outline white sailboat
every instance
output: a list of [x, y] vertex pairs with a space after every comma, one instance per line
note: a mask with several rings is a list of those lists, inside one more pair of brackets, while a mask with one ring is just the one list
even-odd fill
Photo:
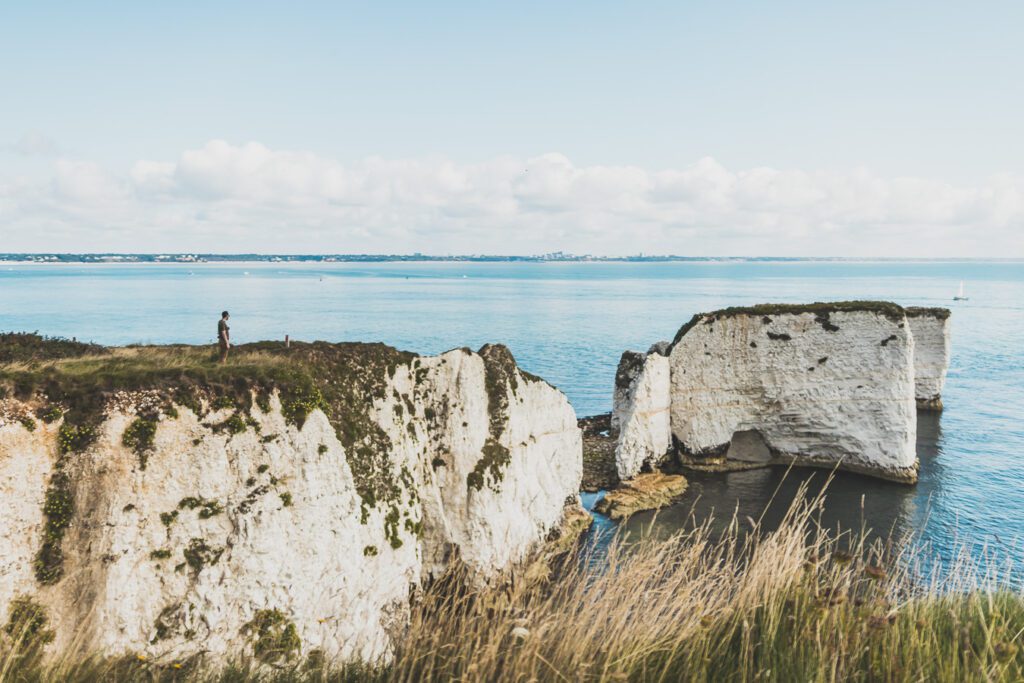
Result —
[[965, 294], [964, 285], [964, 281], [960, 281], [958, 293], [957, 295], [953, 297], [953, 301], [967, 301], [968, 297]]

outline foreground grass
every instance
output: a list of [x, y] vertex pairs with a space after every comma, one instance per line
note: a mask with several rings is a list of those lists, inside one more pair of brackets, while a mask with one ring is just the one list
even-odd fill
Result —
[[816, 526], [813, 505], [794, 509], [780, 529], [768, 535], [735, 523], [727, 536], [714, 538], [707, 526], [663, 540], [617, 538], [599, 559], [583, 551], [568, 559], [547, 584], [515, 580], [499, 588], [467, 590], [457, 576], [430, 587], [414, 610], [412, 623], [389, 666], [335, 668], [320, 666], [315, 655], [284, 669], [257, 668], [245, 661], [203, 673], [190, 662], [153, 663], [129, 657], [115, 660], [52, 657], [45, 665], [36, 655], [0, 655], [0, 683], [20, 681], [359, 681], [498, 680], [529, 681], [1024, 681], [1024, 596], [1010, 589], [994, 564], [964, 558], [937, 578], [926, 579], [915, 572], [916, 559], [901, 551], [846, 538], [839, 541]]

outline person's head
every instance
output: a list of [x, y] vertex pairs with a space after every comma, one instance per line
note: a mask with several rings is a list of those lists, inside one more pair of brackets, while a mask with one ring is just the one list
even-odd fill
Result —
[[222, 312], [222, 319], [226, 320], [229, 319], [229, 312], [225, 310], [225, 311]]

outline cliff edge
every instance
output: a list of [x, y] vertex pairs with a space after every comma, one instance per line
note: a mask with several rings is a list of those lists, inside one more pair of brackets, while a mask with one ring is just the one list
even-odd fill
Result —
[[5, 334], [0, 347], [0, 624], [28, 605], [46, 615], [56, 650], [182, 658], [197, 654], [230, 655], [247, 652], [270, 664], [318, 651], [331, 660], [388, 658], [407, 621], [409, 602], [420, 585], [456, 560], [482, 581], [498, 575], [526, 559], [561, 524], [566, 510], [577, 510], [581, 468], [581, 434], [565, 395], [519, 368], [506, 348], [494, 345], [424, 357], [378, 344], [253, 344], [236, 347], [229, 365], [214, 364], [210, 349], [188, 346], [108, 348]]

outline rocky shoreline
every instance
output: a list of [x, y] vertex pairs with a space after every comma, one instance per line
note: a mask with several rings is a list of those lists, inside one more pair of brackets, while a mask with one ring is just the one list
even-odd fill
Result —
[[618, 485], [620, 481], [615, 462], [615, 452], [619, 433], [611, 428], [611, 413], [579, 418], [578, 423], [582, 433], [583, 447], [583, 471], [580, 489], [585, 492], [594, 492], [611, 489]]

